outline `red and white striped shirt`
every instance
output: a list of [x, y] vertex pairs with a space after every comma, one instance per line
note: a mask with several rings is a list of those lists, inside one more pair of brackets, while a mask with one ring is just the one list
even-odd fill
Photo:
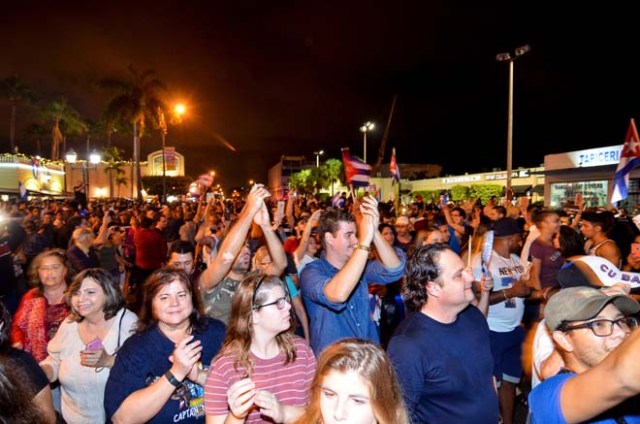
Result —
[[[261, 359], [251, 353], [254, 364], [254, 370], [251, 378], [255, 385], [257, 390], [266, 390], [275, 395], [281, 404], [289, 406], [304, 406], [308, 405], [310, 388], [316, 367], [316, 359], [313, 352], [304, 339], [296, 337], [294, 343], [296, 354], [296, 360], [284, 366], [285, 354], [281, 353], [272, 359]], [[204, 402], [206, 414], [214, 416], [227, 415], [229, 411], [227, 400], [227, 391], [229, 387], [244, 377], [245, 369], [234, 370], [235, 356], [226, 355], [216, 359], [206, 380]], [[272, 422], [262, 420], [259, 409], [254, 407], [244, 423], [255, 423]]]

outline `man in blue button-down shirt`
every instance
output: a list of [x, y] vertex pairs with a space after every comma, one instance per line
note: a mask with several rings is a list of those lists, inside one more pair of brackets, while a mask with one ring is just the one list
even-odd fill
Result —
[[[341, 210], [332, 210], [324, 212], [320, 218], [318, 231], [323, 250], [321, 258], [308, 264], [303, 271], [300, 278], [300, 287], [310, 320], [311, 346], [317, 356], [328, 345], [340, 339], [348, 337], [357, 337], [379, 342], [379, 336], [375, 323], [371, 320], [368, 293], [368, 281], [379, 283], [391, 283], [400, 279], [404, 273], [405, 258], [399, 258], [393, 247], [383, 239], [378, 229], [379, 219], [378, 203], [372, 196], [365, 196], [359, 206], [357, 233], [353, 216]], [[380, 260], [368, 260], [372, 242], [376, 247]]]

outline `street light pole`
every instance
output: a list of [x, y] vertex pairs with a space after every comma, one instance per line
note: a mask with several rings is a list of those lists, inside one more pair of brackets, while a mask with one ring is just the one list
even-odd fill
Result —
[[367, 121], [367, 122], [363, 124], [360, 128], [360, 130], [363, 134], [363, 160], [366, 164], [367, 160], [366, 158], [367, 154], [367, 148], [366, 150], [367, 142], [367, 132], [371, 131], [375, 126], [373, 122]]
[[158, 113], [161, 132], [162, 140], [162, 196], [161, 203], [164, 203], [166, 200], [166, 160], [165, 156], [167, 127], [165, 119], [163, 110], [160, 108], [158, 108]]
[[512, 153], [513, 145], [512, 141], [513, 123], [513, 92], [514, 70], [514, 61], [519, 57], [530, 51], [531, 48], [528, 44], [520, 47], [515, 50], [515, 56], [512, 57], [509, 52], [500, 53], [496, 56], [496, 60], [500, 62], [509, 62], [509, 80], [508, 107], [507, 150], [507, 170], [506, 193], [510, 192], [512, 187], [511, 183], [512, 177]]
[[322, 150], [314, 152], [314, 155], [316, 155], [316, 168], [319, 168], [319, 157], [321, 154], [322, 156], [324, 152], [325, 151]]

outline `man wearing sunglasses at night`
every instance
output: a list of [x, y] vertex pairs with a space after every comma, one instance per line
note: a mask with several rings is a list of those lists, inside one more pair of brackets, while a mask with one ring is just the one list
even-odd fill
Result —
[[548, 328], [564, 362], [564, 367], [559, 374], [543, 381], [529, 395], [532, 423], [640, 423], [640, 361], [640, 332], [636, 330], [638, 322], [635, 316], [640, 310], [640, 303], [625, 295], [609, 296], [601, 291], [590, 287], [565, 288], [551, 297], [545, 308], [544, 315]]

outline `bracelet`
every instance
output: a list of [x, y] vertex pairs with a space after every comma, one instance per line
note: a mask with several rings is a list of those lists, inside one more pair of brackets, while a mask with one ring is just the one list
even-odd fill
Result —
[[368, 246], [362, 245], [364, 244], [357, 243], [355, 246], [356, 249], [362, 250], [367, 252], [371, 252], [371, 248]]
[[181, 386], [182, 382], [177, 379], [171, 372], [169, 369], [164, 375], [166, 377], [170, 384], [177, 388]]

